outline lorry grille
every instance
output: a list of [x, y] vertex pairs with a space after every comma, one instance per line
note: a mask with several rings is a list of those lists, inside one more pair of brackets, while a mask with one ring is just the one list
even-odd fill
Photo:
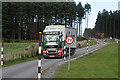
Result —
[[59, 46], [57, 45], [46, 45], [46, 48], [57, 48]]
[[48, 53], [56, 53], [56, 51], [48, 51]]
[[47, 54], [50, 55], [57, 55], [55, 54]]

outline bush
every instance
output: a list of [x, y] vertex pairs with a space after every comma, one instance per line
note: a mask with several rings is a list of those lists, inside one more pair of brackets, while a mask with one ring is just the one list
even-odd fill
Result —
[[77, 41], [80, 41], [87, 40], [85, 37], [77, 37]]
[[17, 40], [13, 39], [3, 38], [3, 41], [8, 43], [15, 42], [19, 42], [19, 40], [15, 39]]
[[77, 45], [77, 48], [81, 48], [81, 44], [79, 42]]
[[21, 54], [21, 58], [23, 61], [25, 57], [24, 54]]
[[21, 42], [18, 40], [14, 40], [14, 42]]
[[3, 41], [8, 43], [12, 42], [12, 39], [3, 38]]

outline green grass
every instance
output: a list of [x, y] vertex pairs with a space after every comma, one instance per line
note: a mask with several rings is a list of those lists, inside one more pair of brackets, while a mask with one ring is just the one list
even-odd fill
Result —
[[27, 46], [31, 46], [38, 43], [4, 43], [4, 54], [10, 52], [18, 51], [25, 50], [25, 48], [29, 47]]
[[[95, 41], [90, 41], [88, 44], [90, 46], [97, 44], [97, 42]], [[87, 44], [88, 43], [86, 43], [82, 45], [82, 49], [84, 47], [87, 47]]]
[[104, 42], [115, 42], [115, 40], [113, 39], [107, 39], [109, 40], [104, 40]]
[[32, 42], [28, 43], [4, 43], [4, 52], [3, 50], [4, 59], [3, 57], [4, 63], [4, 68], [6, 66], [10, 66], [11, 65], [20, 63], [28, 61], [35, 59], [37, 59], [34, 57], [38, 56], [38, 52], [37, 43], [32, 43], [34, 42], [30, 43]]
[[55, 78], [118, 78], [118, 44], [111, 44], [107, 46], [94, 52], [83, 57], [71, 62], [70, 72], [69, 70], [68, 72], [68, 66], [67, 62], [66, 64], [64, 64], [57, 69], [54, 76], [52, 77]]

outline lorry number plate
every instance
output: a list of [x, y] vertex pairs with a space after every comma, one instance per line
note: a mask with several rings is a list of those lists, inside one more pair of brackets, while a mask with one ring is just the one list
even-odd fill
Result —
[[50, 57], [54, 57], [54, 55], [50, 55]]

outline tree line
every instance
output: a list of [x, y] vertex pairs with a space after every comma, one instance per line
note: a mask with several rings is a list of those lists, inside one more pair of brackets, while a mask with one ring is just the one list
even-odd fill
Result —
[[95, 28], [85, 28], [84, 34], [83, 35], [86, 39], [91, 38], [95, 38], [96, 37], [95, 33], [96, 35], [96, 31]]
[[2, 35], [3, 39], [5, 38], [9, 39], [26, 40], [33, 40], [38, 39], [38, 32], [43, 31], [46, 25], [63, 25], [71, 27], [74, 27], [77, 20], [80, 25], [82, 20], [82, 19], [87, 11], [88, 7], [86, 7], [91, 5], [87, 3], [85, 7], [84, 8], [80, 2], [79, 3], [77, 6], [75, 2], [40, 2], [38, 3], [32, 2], [26, 3], [28, 2], [3, 2], [2, 5]]
[[96, 33], [104, 33], [104, 37], [107, 38], [111, 37], [116, 38], [120, 38], [120, 11], [119, 10], [113, 11], [106, 11], [104, 8], [102, 12], [99, 11], [96, 21], [95, 25]]

